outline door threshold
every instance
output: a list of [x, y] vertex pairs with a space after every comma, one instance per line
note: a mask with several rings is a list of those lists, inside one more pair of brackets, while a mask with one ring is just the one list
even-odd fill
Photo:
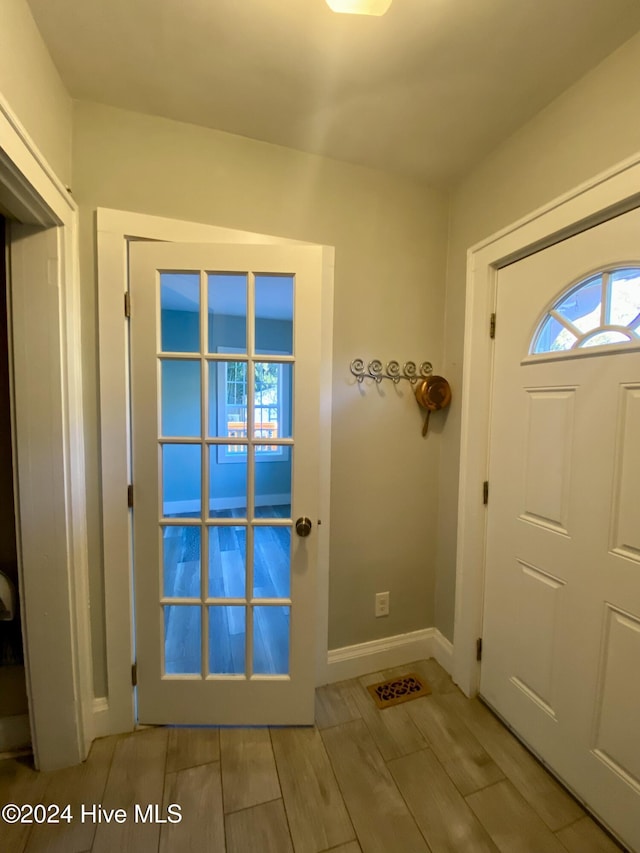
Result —
[[554, 770], [522, 737], [479, 692], [477, 698], [500, 722], [527, 751], [554, 779], [563, 789], [586, 813], [623, 853], [631, 853], [628, 848], [616, 835], [612, 829], [603, 822], [591, 808]]

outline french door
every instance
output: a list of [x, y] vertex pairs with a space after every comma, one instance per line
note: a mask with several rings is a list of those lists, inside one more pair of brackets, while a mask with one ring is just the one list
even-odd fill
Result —
[[314, 694], [316, 552], [317, 548], [321, 263], [321, 249], [310, 247], [153, 243], [139, 242], [130, 245], [132, 466], [134, 490], [133, 528], [138, 714], [140, 723], [252, 725], [313, 723]]

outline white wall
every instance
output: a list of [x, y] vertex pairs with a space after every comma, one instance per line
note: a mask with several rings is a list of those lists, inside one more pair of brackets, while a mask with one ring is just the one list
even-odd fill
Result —
[[0, 95], [8, 104], [62, 182], [69, 183], [71, 176], [71, 145], [72, 101], [65, 89], [37, 28], [25, 0], [0, 0]]
[[[81, 265], [83, 284], [83, 354], [86, 371], [85, 392], [89, 430], [87, 446], [90, 546], [97, 693], [104, 687], [104, 642], [98, 489], [98, 417], [96, 391], [96, 301], [94, 271], [93, 211], [99, 206], [138, 211], [336, 246], [334, 345], [330, 625], [330, 647], [334, 648], [433, 625], [438, 453], [442, 420], [433, 416], [429, 438], [421, 439], [421, 416], [409, 387], [359, 388], [348, 370], [352, 359], [432, 360], [436, 369], [441, 368], [443, 299], [446, 247], [446, 200], [441, 194], [382, 173], [211, 130], [86, 103], [74, 105], [74, 195], [81, 208]], [[391, 616], [380, 620], [373, 617], [375, 591], [391, 591]]]
[[[452, 197], [450, 219], [445, 327], [445, 373], [456, 388], [461, 386], [463, 349], [466, 251], [473, 244], [618, 162], [640, 150], [640, 38], [638, 34], [612, 54], [499, 147], [458, 186]], [[449, 638], [453, 637], [460, 419], [459, 399], [454, 399], [441, 449], [435, 625]]]

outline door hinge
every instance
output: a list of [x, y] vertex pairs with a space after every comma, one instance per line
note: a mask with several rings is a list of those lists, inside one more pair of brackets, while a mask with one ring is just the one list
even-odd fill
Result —
[[489, 490], [489, 482], [484, 480], [483, 485], [483, 504], [486, 505], [488, 504]]
[[492, 313], [490, 316], [490, 338], [493, 339], [495, 338], [496, 328], [496, 313]]
[[482, 638], [478, 638], [476, 641], [476, 660], [481, 662], [482, 658]]
[[134, 502], [133, 489], [133, 485], [129, 484], [127, 487], [127, 504], [128, 508], [133, 508]]
[[131, 308], [130, 295], [128, 291], [124, 295], [124, 313], [126, 318], [131, 318]]
[[137, 663], [133, 663], [131, 667], [131, 682], [133, 687], [137, 686]]

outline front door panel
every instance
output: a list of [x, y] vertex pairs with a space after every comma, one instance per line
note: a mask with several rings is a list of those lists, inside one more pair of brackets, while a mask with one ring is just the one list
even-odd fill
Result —
[[640, 850], [640, 681], [637, 670], [640, 659], [640, 339], [640, 212], [635, 210], [509, 266], [498, 273], [498, 332], [495, 343], [481, 694], [562, 779], [630, 846]]

